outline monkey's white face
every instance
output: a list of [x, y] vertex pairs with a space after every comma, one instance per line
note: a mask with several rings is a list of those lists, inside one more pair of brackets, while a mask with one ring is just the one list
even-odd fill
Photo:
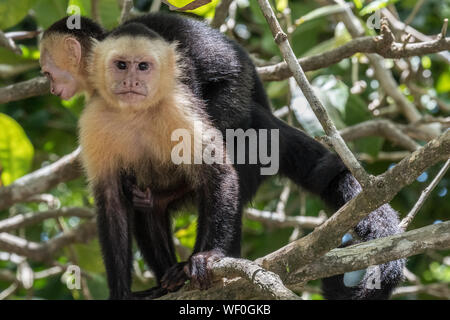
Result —
[[160, 39], [150, 39], [142, 37], [121, 36], [123, 37], [106, 39], [95, 44], [88, 66], [90, 83], [108, 103], [111, 108], [140, 110], [151, 107], [159, 103], [162, 99], [170, 94], [176, 77], [175, 68], [175, 46]]
[[122, 56], [114, 57], [109, 61], [108, 70], [109, 75], [112, 82], [110, 87], [112, 92], [122, 104], [131, 105], [139, 104], [147, 99], [151, 93], [152, 83], [156, 74], [156, 69], [151, 57], [135, 57], [128, 55], [130, 56]]

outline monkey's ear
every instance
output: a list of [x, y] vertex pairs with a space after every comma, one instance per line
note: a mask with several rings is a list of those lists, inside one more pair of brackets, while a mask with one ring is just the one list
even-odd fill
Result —
[[72, 37], [66, 37], [64, 41], [64, 46], [68, 54], [70, 59], [73, 61], [75, 65], [77, 65], [81, 62], [82, 51], [80, 42], [76, 39]]

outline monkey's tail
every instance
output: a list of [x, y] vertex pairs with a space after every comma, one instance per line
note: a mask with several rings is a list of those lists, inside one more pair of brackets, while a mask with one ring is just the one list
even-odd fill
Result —
[[[394, 289], [403, 279], [403, 270], [406, 260], [400, 259], [376, 266], [372, 266], [367, 269], [334, 276], [328, 278], [322, 279], [322, 287], [323, 295], [326, 299], [335, 300], [373, 300], [388, 299]], [[394, 209], [387, 204], [385, 204], [369, 214], [369, 215], [358, 223], [354, 230], [359, 237], [363, 242], [400, 233], [398, 214]], [[330, 199], [335, 197], [336, 193], [336, 189], [332, 192], [330, 188], [337, 188], [338, 192], [345, 202], [347, 202], [362, 190], [359, 184], [350, 173], [346, 172], [337, 177], [328, 189], [333, 196], [324, 196], [335, 203], [340, 201], [337, 199]], [[350, 236], [346, 235], [343, 239], [342, 248], [355, 242], [345, 240]]]

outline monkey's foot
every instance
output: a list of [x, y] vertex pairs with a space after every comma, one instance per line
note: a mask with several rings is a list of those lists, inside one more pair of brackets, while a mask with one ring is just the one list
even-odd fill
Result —
[[185, 267], [187, 264], [187, 262], [181, 262], [174, 265], [168, 269], [164, 275], [161, 280], [161, 287], [171, 292], [179, 290], [185, 283], [188, 279], [188, 275], [185, 271]]
[[197, 288], [204, 290], [208, 289], [212, 284], [213, 280], [213, 276], [210, 268], [208, 264], [225, 256], [224, 254], [216, 250], [212, 250], [198, 253], [191, 256], [189, 260], [189, 264], [185, 266], [185, 272], [188, 273], [192, 284]]
[[148, 289], [148, 290], [132, 292], [131, 295], [131, 299], [140, 300], [149, 300], [158, 298], [168, 293], [168, 291], [160, 286], [158, 286]]

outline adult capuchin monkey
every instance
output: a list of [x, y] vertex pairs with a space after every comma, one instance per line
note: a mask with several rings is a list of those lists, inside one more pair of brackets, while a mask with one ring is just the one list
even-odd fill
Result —
[[[172, 14], [157, 13], [143, 16], [129, 21], [109, 34], [89, 19], [81, 18], [81, 29], [67, 29], [67, 18], [60, 20], [45, 31], [41, 44], [41, 65], [43, 73], [50, 79], [52, 93], [68, 99], [77, 92], [86, 91], [91, 98], [80, 120], [80, 139], [85, 167], [93, 189], [98, 210], [99, 235], [110, 289], [110, 299], [151, 298], [179, 289], [188, 278], [200, 288], [208, 288], [211, 280], [206, 261], [210, 258], [240, 255], [241, 209], [249, 202], [266, 176], [260, 174], [263, 163], [249, 164], [250, 138], [239, 144], [246, 149], [246, 164], [173, 164], [170, 157], [175, 142], [170, 140], [173, 129], [183, 128], [193, 135], [196, 131], [193, 122], [201, 121], [210, 132], [221, 132], [225, 138], [225, 129], [255, 129], [259, 140], [267, 140], [270, 149], [270, 138], [259, 133], [258, 129], [279, 129], [279, 172], [310, 192], [318, 195], [335, 210], [359, 193], [361, 188], [339, 157], [310, 137], [273, 116], [263, 86], [247, 53], [237, 44], [202, 22]], [[345, 285], [343, 274], [322, 280], [324, 296], [329, 299], [386, 299], [401, 280], [405, 260], [397, 260], [369, 269], [357, 285]], [[187, 262], [177, 263], [172, 239], [169, 212], [189, 199], [198, 205], [199, 216], [196, 242], [193, 253]], [[363, 219], [354, 229], [362, 242], [399, 233], [397, 212], [388, 205], [383, 205]], [[133, 234], [146, 262], [155, 274], [157, 287], [138, 293], [131, 293], [131, 234]], [[211, 139], [218, 148], [225, 142]]]

